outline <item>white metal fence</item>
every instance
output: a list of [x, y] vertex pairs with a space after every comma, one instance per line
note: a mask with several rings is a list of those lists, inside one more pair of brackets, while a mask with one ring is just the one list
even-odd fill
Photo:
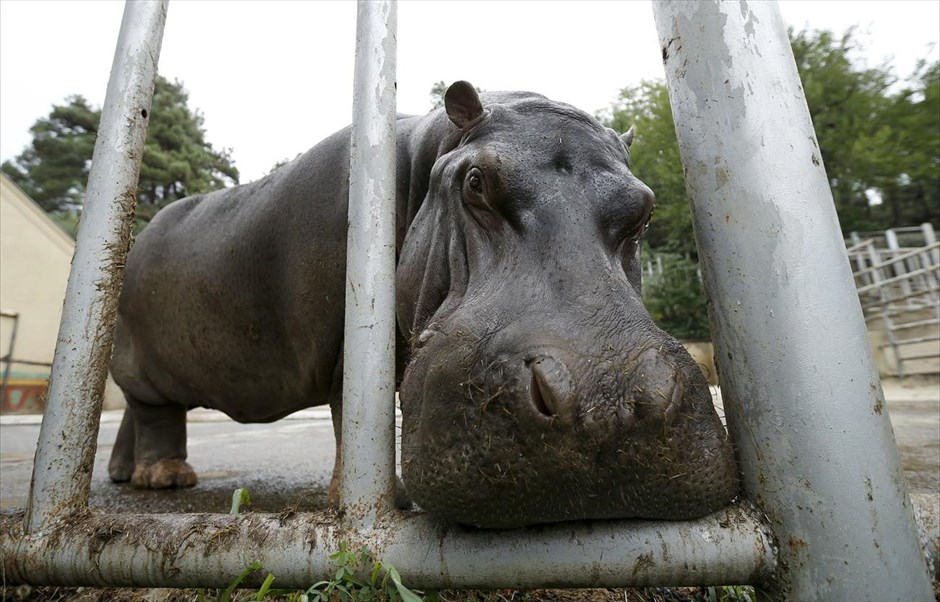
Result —
[[880, 344], [881, 350], [888, 353], [888, 359], [899, 377], [915, 374], [940, 374], [940, 244], [931, 225], [926, 223], [919, 227], [890, 229], [882, 233], [852, 234], [848, 252], [865, 317], [870, 329], [884, 333], [885, 340]]

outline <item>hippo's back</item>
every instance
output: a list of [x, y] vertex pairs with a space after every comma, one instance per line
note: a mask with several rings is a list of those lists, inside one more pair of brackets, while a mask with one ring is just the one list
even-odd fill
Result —
[[111, 371], [116, 382], [127, 394], [144, 403], [214, 407], [243, 422], [272, 420], [303, 407], [324, 403], [336, 369], [342, 338], [349, 131], [338, 132], [283, 168], [255, 182], [177, 201], [161, 211], [141, 234], [129, 254], [119, 313]]

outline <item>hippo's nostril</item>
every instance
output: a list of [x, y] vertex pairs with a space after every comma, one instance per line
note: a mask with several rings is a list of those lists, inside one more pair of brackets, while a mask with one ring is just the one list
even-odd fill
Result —
[[532, 400], [538, 411], [545, 415], [550, 417], [555, 414], [551, 406], [552, 402], [551, 393], [547, 386], [538, 376], [538, 372], [533, 370], [530, 388]]
[[576, 404], [572, 379], [565, 365], [557, 358], [547, 355], [542, 355], [526, 362], [531, 370], [530, 391], [531, 400], [537, 410], [542, 414], [555, 420], [560, 418], [563, 422], [573, 416]]

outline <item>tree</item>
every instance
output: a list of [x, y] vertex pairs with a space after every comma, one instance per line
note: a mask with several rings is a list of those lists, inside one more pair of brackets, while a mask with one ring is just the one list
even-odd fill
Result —
[[166, 204], [183, 197], [224, 187], [229, 184], [238, 184], [239, 173], [232, 162], [230, 149], [215, 150], [205, 139], [204, 118], [199, 110], [191, 111], [188, 106], [188, 94], [180, 82], [170, 83], [161, 77], [157, 81], [153, 102], [151, 119], [141, 169], [139, 203]]
[[895, 169], [891, 155], [895, 137], [892, 130], [898, 126], [885, 120], [887, 110], [891, 104], [889, 89], [897, 81], [888, 67], [868, 68], [860, 65], [851, 57], [863, 49], [852, 28], [840, 37], [826, 31], [789, 32], [791, 44], [833, 196], [843, 230], [876, 230], [883, 218], [870, 203], [866, 191], [883, 183], [885, 176]]
[[893, 138], [879, 148], [862, 147], [858, 151], [879, 155], [883, 161], [871, 163], [891, 168], [877, 171], [876, 185], [882, 190], [884, 202], [893, 225], [912, 225], [927, 222], [940, 226], [940, 61], [930, 64], [922, 63], [908, 85], [893, 97], [882, 121], [893, 126], [886, 131]]
[[65, 105], [54, 106], [48, 117], [40, 119], [30, 129], [33, 136], [33, 144], [14, 160], [4, 162], [0, 168], [46, 211], [51, 212], [80, 204], [92, 157], [100, 113], [81, 96], [69, 96]]
[[[188, 108], [188, 94], [180, 82], [171, 83], [162, 77], [157, 77], [138, 189], [138, 221], [146, 222], [161, 207], [182, 197], [238, 183], [238, 171], [233, 164], [230, 149], [216, 150], [205, 140], [204, 119], [201, 113]], [[59, 212], [80, 207], [89, 171], [101, 110], [91, 106], [81, 96], [69, 96], [64, 105], [55, 105], [47, 118], [39, 119], [31, 129], [33, 140], [31, 145], [12, 161], [6, 161], [0, 168], [48, 212]]]
[[698, 269], [698, 262], [676, 254], [647, 252], [644, 256], [652, 269], [644, 274], [642, 292], [644, 303], [651, 316], [660, 327], [678, 339], [689, 341], [702, 341], [711, 339], [710, 335], [704, 291]]
[[[827, 31], [804, 31], [797, 33], [790, 31], [791, 43], [843, 232], [877, 230], [893, 226], [916, 225], [928, 221], [940, 227], [940, 63], [924, 64], [898, 92], [897, 79], [888, 66], [869, 68], [852, 60], [860, 48], [854, 29], [838, 37]], [[621, 132], [635, 123], [638, 129], [632, 152], [632, 169], [657, 195], [657, 210], [647, 238], [652, 249], [694, 256], [695, 248], [671, 111], [665, 85], [655, 81], [624, 89], [617, 100], [599, 118], [607, 125]], [[880, 194], [882, 205], [872, 205], [868, 194], [874, 191]]]
[[[890, 67], [869, 68], [852, 60], [860, 45], [853, 29], [839, 37], [825, 31], [804, 31], [796, 34], [790, 31], [791, 42], [843, 231], [884, 229], [893, 226], [912, 226], [928, 221], [940, 226], [940, 63], [922, 64], [908, 83], [899, 88]], [[689, 207], [667, 91], [663, 82], [649, 81], [624, 89], [608, 110], [597, 116], [603, 123], [622, 133], [635, 124], [638, 130], [631, 151], [631, 169], [657, 193], [657, 208], [646, 238], [649, 248], [645, 260], [663, 258], [663, 273], [644, 282], [644, 294], [651, 311], [663, 327], [679, 336], [697, 337], [706, 331], [703, 297], [697, 279], [689, 277], [688, 259], [697, 258]], [[868, 193], [878, 191], [883, 204], [871, 205]]]
[[631, 170], [656, 193], [655, 215], [644, 238], [652, 249], [688, 256], [695, 256], [696, 250], [688, 201], [673, 119], [666, 86], [661, 81], [644, 81], [638, 85], [623, 89], [619, 97], [599, 119], [606, 125], [622, 133], [636, 125], [635, 139], [631, 146]]

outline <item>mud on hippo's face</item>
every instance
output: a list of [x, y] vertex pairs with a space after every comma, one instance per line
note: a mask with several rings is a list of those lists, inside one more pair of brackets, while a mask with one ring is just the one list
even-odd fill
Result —
[[653, 207], [653, 193], [628, 170], [628, 142], [580, 111], [535, 95], [491, 95], [484, 106], [470, 85], [458, 82], [447, 91], [445, 109], [461, 135], [459, 144], [439, 157], [432, 170], [429, 193], [411, 225], [402, 250], [398, 274], [398, 316], [401, 329], [412, 337], [412, 357], [400, 390], [403, 415], [402, 477], [413, 499], [425, 510], [448, 520], [484, 527], [510, 527], [563, 520], [630, 517], [682, 519], [705, 515], [727, 504], [737, 495], [738, 483], [732, 452], [701, 373], [679, 343], [655, 326], [640, 299], [638, 246]]

